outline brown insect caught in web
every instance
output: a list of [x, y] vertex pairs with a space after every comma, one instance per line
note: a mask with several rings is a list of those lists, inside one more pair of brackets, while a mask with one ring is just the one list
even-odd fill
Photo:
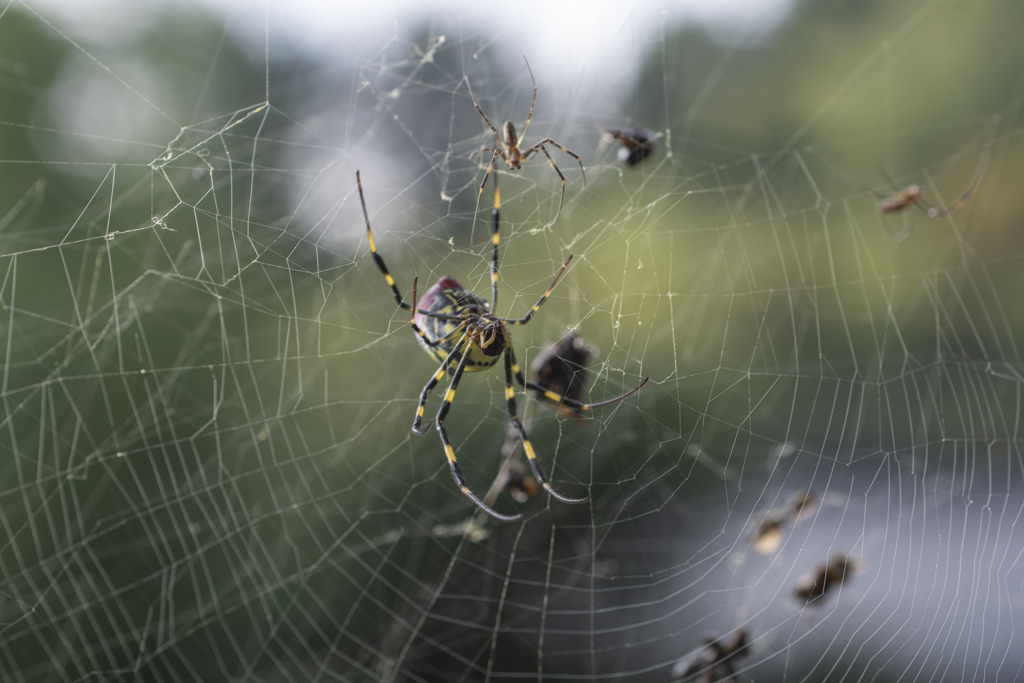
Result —
[[946, 207], [941, 209], [930, 204], [924, 198], [924, 189], [916, 183], [900, 189], [890, 177], [882, 171], [893, 190], [892, 194], [886, 195], [861, 185], [865, 191], [879, 198], [878, 209], [882, 214], [903, 213], [903, 229], [891, 237], [896, 243], [900, 243], [909, 236], [912, 227], [909, 209], [916, 206], [930, 218], [942, 218], [961, 208], [977, 190], [986, 168], [989, 157], [989, 150], [985, 149], [973, 182], [959, 198]]
[[672, 671], [672, 680], [687, 680], [699, 683], [735, 683], [735, 660], [746, 657], [749, 651], [746, 629], [740, 628], [727, 637], [705, 636], [702, 640], [702, 647], [676, 663]]
[[523, 57], [534, 86], [533, 101], [521, 135], [517, 135], [514, 125], [510, 120], [505, 122], [500, 133], [485, 115], [478, 103], [467, 78], [468, 89], [476, 109], [493, 133], [497, 146], [490, 148], [483, 148], [472, 153], [470, 157], [491, 151], [492, 156], [479, 189], [472, 229], [474, 230], [482, 194], [488, 178], [494, 170], [497, 157], [501, 156], [510, 170], [519, 170], [521, 165], [539, 152], [543, 153], [561, 180], [561, 195], [558, 209], [549, 227], [557, 221], [564, 201], [566, 179], [544, 145], [550, 145], [556, 147], [572, 157], [578, 162], [583, 178], [583, 187], [586, 187], [585, 171], [580, 157], [549, 137], [542, 140], [525, 151], [520, 150], [520, 146], [532, 119], [536, 102], [538, 89], [528, 61]]

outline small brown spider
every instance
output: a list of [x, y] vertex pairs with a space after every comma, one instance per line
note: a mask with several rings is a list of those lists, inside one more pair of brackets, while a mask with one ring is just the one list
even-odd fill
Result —
[[903, 213], [903, 229], [898, 233], [892, 236], [896, 243], [903, 241], [911, 232], [911, 217], [908, 209], [913, 206], [918, 206], [929, 218], [943, 218], [963, 206], [973, 194], [979, 185], [986, 168], [990, 151], [986, 149], [982, 156], [977, 173], [971, 185], [960, 197], [947, 207], [940, 209], [929, 204], [924, 198], [924, 190], [919, 184], [913, 184], [901, 190], [896, 185], [886, 173], [885, 176], [893, 190], [893, 194], [886, 196], [868, 188], [864, 188], [871, 194], [879, 198], [878, 209], [883, 213]]
[[512, 122], [506, 120], [500, 134], [486, 116], [478, 104], [467, 78], [467, 85], [475, 107], [495, 136], [496, 144], [495, 148], [483, 148], [472, 153], [470, 157], [490, 151], [493, 154], [479, 189], [473, 223], [474, 230], [481, 199], [486, 182], [493, 170], [498, 156], [502, 157], [510, 170], [519, 170], [524, 162], [539, 152], [543, 152], [561, 180], [561, 197], [557, 212], [549, 227], [557, 221], [564, 201], [566, 179], [545, 147], [546, 143], [554, 146], [573, 157], [580, 166], [583, 177], [583, 187], [586, 187], [585, 171], [580, 157], [550, 138], [546, 138], [524, 152], [519, 148], [533, 115], [538, 89], [529, 64], [524, 55], [524, 60], [534, 86], [534, 92], [530, 111], [522, 132], [522, 136], [518, 136]]

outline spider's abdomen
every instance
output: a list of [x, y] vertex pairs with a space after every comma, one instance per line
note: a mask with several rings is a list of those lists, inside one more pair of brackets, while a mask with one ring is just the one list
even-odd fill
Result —
[[[440, 280], [427, 290], [417, 304], [417, 308], [434, 313], [455, 316], [466, 314], [482, 315], [488, 312], [487, 305], [482, 299], [449, 276], [443, 276]], [[414, 318], [417, 325], [431, 342], [435, 342], [449, 334], [460, 324], [456, 321], [433, 318], [417, 313]], [[465, 364], [465, 372], [480, 371], [496, 365], [501, 355], [488, 355], [478, 345], [469, 345], [468, 357]], [[425, 350], [439, 362], [444, 361], [449, 355], [462, 336], [460, 331], [433, 348], [426, 345], [417, 334], [417, 339]]]

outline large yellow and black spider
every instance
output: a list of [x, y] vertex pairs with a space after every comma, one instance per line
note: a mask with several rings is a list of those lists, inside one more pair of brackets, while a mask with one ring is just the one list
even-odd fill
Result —
[[444, 427], [444, 423], [463, 373], [485, 370], [495, 365], [504, 355], [507, 411], [522, 440], [534, 477], [547, 492], [564, 503], [585, 503], [590, 497], [570, 498], [557, 493], [548, 482], [522, 424], [517, 416], [513, 377], [525, 388], [543, 393], [548, 399], [580, 411], [586, 411], [617, 402], [636, 392], [647, 382], [647, 377], [633, 390], [610, 400], [588, 404], [557, 394], [526, 380], [516, 360], [507, 325], [526, 325], [547, 299], [572, 259], [570, 255], [547, 290], [524, 317], [511, 319], [493, 315], [498, 293], [498, 259], [500, 198], [495, 175], [495, 204], [492, 214], [491, 303], [487, 302], [449, 276], [444, 276], [425, 293], [421, 301], [417, 301], [418, 278], [414, 279], [412, 305], [405, 302], [376, 247], [364, 198], [360, 175], [357, 170], [357, 184], [365, 220], [370, 249], [375, 262], [387, 281], [400, 308], [411, 312], [411, 325], [421, 346], [441, 364], [422, 390], [411, 431], [419, 435], [425, 434], [432, 423], [422, 424], [424, 409], [430, 393], [452, 366], [456, 365], [449, 388], [436, 417], [436, 424], [455, 483], [464, 494], [487, 513], [500, 520], [507, 521], [518, 519], [521, 515], [502, 515], [488, 506], [470, 490], [462, 473]]

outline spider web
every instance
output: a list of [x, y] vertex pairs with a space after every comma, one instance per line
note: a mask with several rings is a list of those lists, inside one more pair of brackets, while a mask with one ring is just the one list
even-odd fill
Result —
[[[1024, 91], [1021, 8], [1011, 2], [925, 2], [808, 4], [742, 20], [637, 6], [610, 8], [560, 40], [524, 37], [533, 15], [497, 26], [491, 9], [371, 12], [354, 23], [320, 8], [241, 5], [221, 14], [195, 7], [75, 9], [13, 4], [0, 8], [0, 160], [0, 298], [5, 342], [0, 443], [0, 678], [15, 681], [153, 680], [396, 681], [548, 679], [666, 681], [706, 635], [745, 632], [749, 648], [729, 662], [738, 681], [1016, 680], [1024, 675], [1021, 444], [1021, 273], [1019, 108]], [[494, 141], [472, 106], [466, 80], [494, 124], [524, 122], [533, 90], [520, 53], [526, 50], [541, 93], [524, 145], [549, 136], [584, 158], [587, 188], [570, 156], [550, 150], [569, 183], [558, 222], [559, 179], [541, 156], [502, 178], [500, 315], [525, 314], [571, 252], [575, 260], [533, 322], [511, 331], [523, 367], [572, 330], [593, 350], [588, 400], [606, 400], [652, 378], [638, 394], [577, 421], [517, 394], [538, 455], [558, 491], [593, 498], [573, 507], [541, 494], [522, 503], [501, 492], [494, 507], [525, 518], [505, 525], [486, 518], [453, 485], [438, 437], [408, 432], [420, 390], [434, 371], [370, 257], [354, 177], [360, 168], [378, 247], [405, 296], [447, 274], [489, 296], [489, 185], [475, 232], [470, 227], [485, 160], [468, 154]], [[471, 488], [485, 496], [510, 450], [501, 370], [466, 374], [446, 424]], [[896, 245], [902, 216], [882, 217], [873, 194], [918, 182], [934, 206], [950, 205], [981, 171], [983, 181], [962, 208], [939, 221], [911, 208], [912, 234]], [[648, 128], [658, 135], [655, 154], [629, 169], [601, 142], [597, 125]], [[846, 576], [812, 603], [793, 596], [800, 582], [838, 553], [851, 555]], [[818, 500], [813, 512], [786, 514], [792, 494], [807, 490]], [[759, 538], [759, 523], [781, 513], [781, 532]], [[730, 680], [730, 671], [708, 665], [696, 680]]]

